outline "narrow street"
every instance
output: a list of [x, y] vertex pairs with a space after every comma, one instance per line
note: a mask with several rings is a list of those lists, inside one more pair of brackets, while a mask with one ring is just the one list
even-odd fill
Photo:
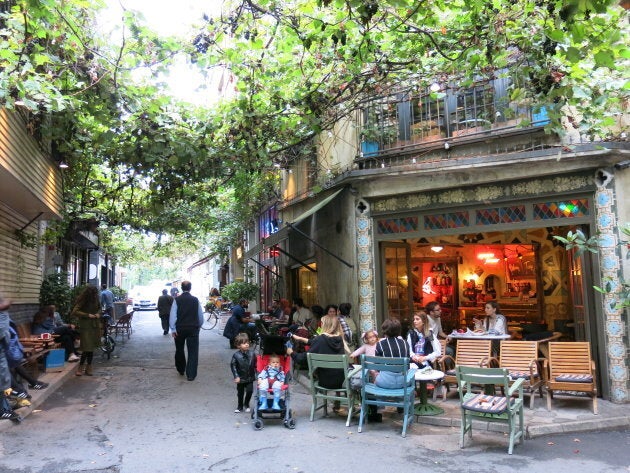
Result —
[[132, 338], [119, 343], [111, 360], [97, 356], [94, 377], [73, 377], [20, 425], [6, 430], [0, 438], [0, 472], [5, 473], [78, 473], [275, 472], [335, 473], [342, 471], [494, 471], [565, 472], [581, 470], [601, 472], [628, 471], [628, 431], [536, 438], [516, 447], [514, 456], [507, 456], [506, 438], [496, 434], [475, 434], [475, 441], [463, 451], [458, 448], [458, 429], [413, 424], [406, 439], [400, 438], [400, 421], [390, 419], [377, 426], [370, 425], [359, 435], [355, 424], [346, 429], [343, 418], [334, 416], [309, 422], [310, 398], [304, 385], [291, 384], [291, 400], [297, 423], [296, 430], [287, 430], [279, 420], [267, 420], [263, 431], [254, 431], [248, 413], [235, 414], [235, 390], [229, 371], [231, 351], [217, 328], [201, 333], [199, 375], [192, 383], [178, 375], [173, 366], [174, 347], [171, 336], [163, 336], [156, 311], [135, 313]]

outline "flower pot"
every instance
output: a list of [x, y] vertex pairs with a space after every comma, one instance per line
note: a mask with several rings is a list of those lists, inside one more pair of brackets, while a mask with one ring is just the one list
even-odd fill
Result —
[[361, 151], [364, 157], [366, 156], [373, 155], [377, 153], [379, 149], [379, 146], [377, 142], [369, 141], [362, 141], [361, 144]]

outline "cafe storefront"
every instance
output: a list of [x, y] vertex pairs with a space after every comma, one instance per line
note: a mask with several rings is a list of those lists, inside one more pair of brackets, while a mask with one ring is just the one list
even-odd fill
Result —
[[614, 322], [620, 316], [593, 287], [609, 276], [619, 277], [620, 257], [614, 247], [576, 257], [565, 249], [555, 237], [580, 230], [587, 236], [598, 234], [613, 241], [615, 225], [614, 190], [595, 186], [591, 175], [575, 175], [413, 194], [368, 200], [369, 212], [357, 212], [357, 226], [360, 314], [363, 329], [375, 322], [378, 326], [385, 317], [396, 317], [408, 328], [413, 312], [436, 300], [442, 306], [442, 323], [445, 331], [472, 326], [472, 318], [482, 313], [485, 301], [497, 300], [514, 333], [527, 329], [562, 332], [564, 340], [591, 341], [603, 396], [625, 401], [627, 397], [623, 340]]

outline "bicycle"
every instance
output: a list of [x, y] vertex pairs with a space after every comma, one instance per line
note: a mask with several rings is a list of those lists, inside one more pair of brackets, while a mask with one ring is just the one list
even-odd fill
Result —
[[214, 328], [217, 324], [219, 320], [219, 312], [214, 305], [208, 305], [204, 314], [204, 321], [201, 328], [205, 330], [210, 330]]
[[111, 316], [107, 313], [104, 313], [102, 318], [103, 324], [103, 333], [101, 339], [101, 349], [107, 356], [108, 361], [111, 357], [111, 353], [114, 351], [116, 344], [115, 340], [109, 333], [109, 329]]

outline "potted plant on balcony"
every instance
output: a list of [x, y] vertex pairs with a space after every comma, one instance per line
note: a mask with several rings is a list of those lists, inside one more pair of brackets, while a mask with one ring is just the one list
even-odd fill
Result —
[[361, 131], [361, 151], [364, 157], [375, 154], [383, 145], [388, 145], [397, 139], [398, 135], [397, 129], [393, 126], [380, 126], [375, 123], [368, 123]]

